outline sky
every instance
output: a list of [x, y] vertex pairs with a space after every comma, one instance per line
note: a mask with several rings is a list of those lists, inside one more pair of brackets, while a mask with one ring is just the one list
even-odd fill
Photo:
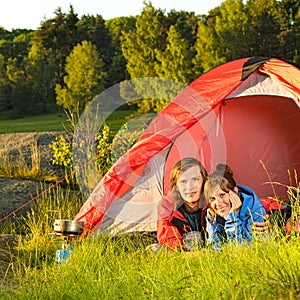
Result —
[[[100, 15], [106, 20], [117, 17], [126, 16], [135, 16], [140, 14], [144, 6], [143, 0], [50, 0], [46, 1], [40, 0], [0, 0], [1, 5], [0, 16], [0, 26], [9, 31], [13, 29], [37, 29], [42, 21], [46, 19], [49, 19], [55, 16], [55, 11], [59, 6], [64, 13], [68, 13], [70, 5], [72, 5], [76, 14], [78, 14], [79, 19], [84, 15]], [[172, 9], [178, 11], [182, 10], [191, 12], [195, 12], [195, 14], [207, 14], [209, 10], [221, 4], [222, 0], [151, 0], [152, 5], [156, 8], [160, 8], [168, 12]]]

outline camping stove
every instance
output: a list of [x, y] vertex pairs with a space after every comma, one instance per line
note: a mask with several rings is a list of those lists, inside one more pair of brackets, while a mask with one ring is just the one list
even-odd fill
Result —
[[55, 260], [56, 264], [61, 264], [59, 263], [67, 262], [68, 257], [72, 254], [73, 244], [72, 245], [72, 241], [69, 236], [64, 236], [64, 240], [62, 244], [61, 249], [56, 250], [56, 256]]
[[62, 220], [56, 219], [54, 223], [54, 232], [51, 232], [50, 234], [63, 240], [61, 248], [56, 251], [56, 264], [59, 264], [67, 261], [68, 257], [72, 254], [73, 245], [72, 242], [75, 238], [77, 241], [83, 231], [84, 226], [84, 222], [71, 220]]

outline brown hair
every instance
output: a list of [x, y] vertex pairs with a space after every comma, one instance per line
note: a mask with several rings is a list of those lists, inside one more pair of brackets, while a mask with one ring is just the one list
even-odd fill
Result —
[[233, 177], [233, 173], [231, 169], [228, 165], [221, 164], [217, 164], [216, 171], [209, 175], [206, 180], [204, 186], [204, 195], [206, 199], [208, 207], [209, 207], [212, 214], [212, 218], [214, 218], [214, 212], [211, 208], [211, 204], [210, 197], [211, 192], [214, 188], [219, 186], [224, 192], [228, 192], [236, 187], [236, 183]]
[[[181, 201], [181, 197], [177, 187], [177, 181], [181, 174], [190, 168], [194, 166], [198, 166], [204, 183], [205, 179], [206, 180], [207, 175], [208, 175], [206, 170], [200, 161], [196, 159], [191, 157], [186, 157], [188, 158], [184, 158], [176, 163], [173, 167], [170, 174], [170, 183], [171, 191], [173, 196], [177, 201]], [[201, 190], [202, 193], [204, 189], [204, 184], [203, 184]]]

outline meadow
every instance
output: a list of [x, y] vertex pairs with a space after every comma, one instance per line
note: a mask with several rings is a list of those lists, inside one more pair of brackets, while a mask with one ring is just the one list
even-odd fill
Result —
[[[0, 117], [0, 134], [8, 133], [29, 132], [61, 132], [70, 129], [70, 119], [66, 114], [62, 113], [52, 113], [54, 114], [40, 115], [22, 118], [9, 120], [3, 117], [5, 116]], [[107, 118], [106, 122], [109, 126], [113, 134], [123, 125], [126, 120], [126, 117], [134, 112], [130, 110], [121, 110], [119, 111], [115, 111]]]
[[126, 234], [113, 237], [102, 234], [92, 235], [79, 242], [77, 238], [72, 239], [73, 252], [66, 260], [56, 263], [56, 251], [62, 248], [63, 238], [52, 234], [55, 219], [72, 219], [85, 200], [78, 194], [69, 194], [57, 186], [41, 196], [26, 216], [16, 218], [14, 223], [8, 222], [0, 225], [1, 233], [13, 233], [18, 236], [18, 243], [0, 287], [0, 299], [300, 299], [300, 242], [299, 235], [293, 231], [288, 237], [280, 228], [274, 227], [268, 237], [259, 236], [250, 244], [225, 246], [221, 252], [205, 247], [192, 252], [158, 250], [156, 253], [148, 247], [153, 241], [147, 236]]
[[[0, 299], [144, 299], [300, 299], [300, 243], [299, 234], [294, 232], [287, 236], [280, 228], [273, 228], [268, 238], [257, 237], [251, 244], [225, 246], [220, 252], [205, 247], [193, 252], [173, 251], [162, 250], [155, 252], [148, 247], [153, 241], [146, 236], [136, 235], [124, 235], [113, 237], [104, 234], [92, 235], [80, 242], [74, 237], [72, 241], [73, 252], [66, 261], [56, 264], [56, 251], [62, 248], [63, 238], [52, 234], [54, 219], [73, 219], [86, 199], [79, 192], [75, 194], [69, 190], [56, 186], [39, 197], [26, 216], [12, 218], [0, 224], [0, 234], [14, 234], [18, 239], [17, 245], [12, 249], [10, 262], [0, 281]], [[295, 216], [300, 216], [298, 197], [293, 201]], [[45, 131], [40, 126], [39, 131]], [[115, 124], [121, 121], [120, 117]]]
[[54, 113], [56, 114], [51, 114], [34, 116], [16, 119], [8, 120], [4, 118], [0, 119], [0, 134], [7, 133], [30, 132], [47, 132], [49, 131], [60, 132], [65, 130], [65, 126], [68, 126], [67, 119], [66, 115]]
[[[66, 264], [58, 265], [48, 262], [39, 267], [28, 267], [17, 275], [16, 288], [4, 286], [5, 291], [1, 292], [1, 299], [296, 299], [299, 292], [299, 266], [297, 262], [299, 251], [293, 251], [300, 247], [295, 240], [285, 246], [281, 243], [247, 247], [230, 248], [221, 253], [213, 253], [205, 250], [191, 253], [183, 253], [179, 252], [154, 254], [135, 244], [131, 244], [127, 241], [117, 242], [99, 237], [88, 241], [74, 249], [74, 252]], [[276, 256], [276, 261], [271, 259]]]
[[52, 227], [55, 218], [72, 217], [81, 205], [80, 198], [68, 195], [62, 200], [61, 188], [55, 188], [51, 194], [43, 195], [38, 204], [24, 219], [20, 220], [18, 231], [22, 230], [17, 247], [18, 251], [11, 263], [1, 287], [0, 298], [5, 299], [300, 299], [300, 238], [294, 233], [288, 237], [277, 231], [267, 239], [258, 238], [251, 244], [225, 246], [222, 252], [204, 248], [193, 252], [171, 251], [162, 250], [155, 252], [148, 247], [152, 241], [140, 235], [122, 235], [114, 238], [103, 234], [92, 235], [79, 243], [75, 237], [72, 241], [73, 252], [66, 261], [56, 265], [55, 251], [61, 248], [62, 238], [51, 235]]

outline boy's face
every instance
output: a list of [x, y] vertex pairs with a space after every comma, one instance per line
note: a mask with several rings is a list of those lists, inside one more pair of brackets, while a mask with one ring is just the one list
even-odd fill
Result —
[[180, 175], [177, 181], [177, 187], [180, 194], [184, 201], [190, 203], [194, 203], [200, 201], [201, 196], [201, 192], [203, 183], [203, 179], [200, 170], [199, 166], [195, 165], [188, 169]]

